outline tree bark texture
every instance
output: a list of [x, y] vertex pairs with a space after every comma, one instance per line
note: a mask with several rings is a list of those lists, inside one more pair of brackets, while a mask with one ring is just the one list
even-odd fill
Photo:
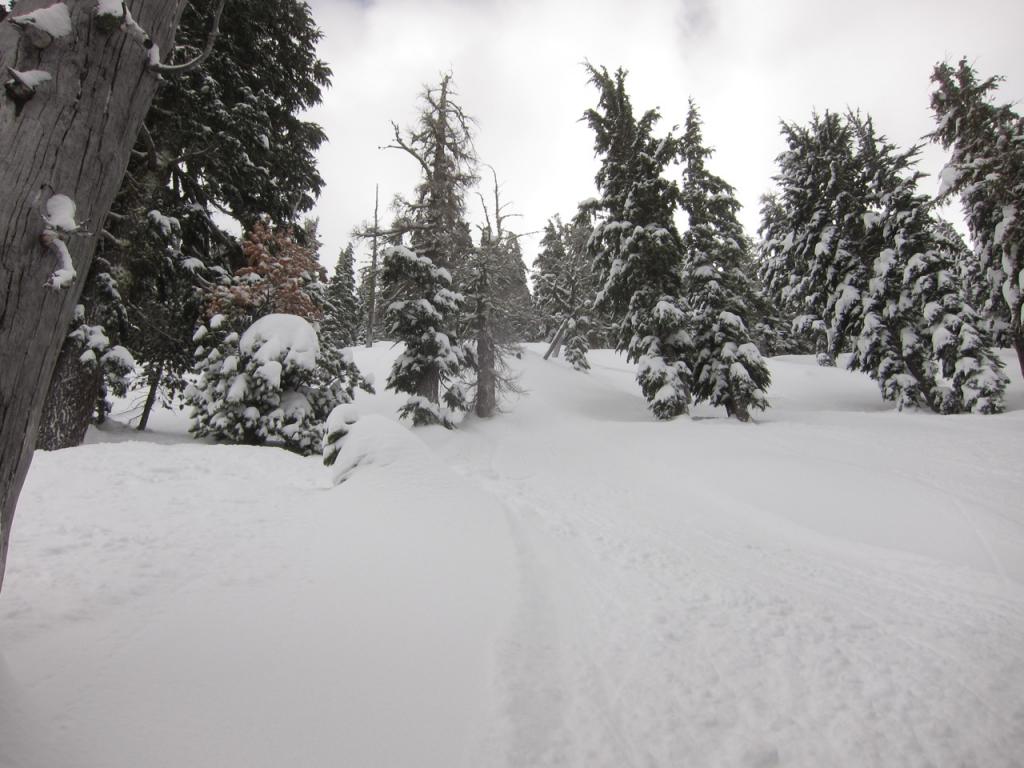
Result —
[[490, 328], [486, 328], [477, 336], [477, 360], [478, 364], [476, 402], [475, 412], [478, 417], [487, 418], [493, 416], [497, 406], [497, 381], [495, 343]]
[[148, 421], [156, 401], [163, 373], [164, 362], [160, 362], [153, 365], [150, 370], [148, 379], [149, 385], [147, 396], [137, 429], [139, 431], [145, 431], [148, 425]]
[[[89, 232], [99, 232], [124, 175], [135, 139], [158, 85], [158, 76], [147, 68], [148, 51], [124, 31], [102, 32], [94, 22], [97, 0], [67, 0], [73, 31], [39, 49], [9, 19], [52, 4], [51, 0], [22, 0], [0, 26], [0, 71], [5, 77], [9, 67], [19, 70], [43, 70], [51, 76], [28, 102], [18, 105], [5, 93], [0, 93], [0, 323], [0, 588], [2, 583], [16, 503], [30, 463], [47, 387], [95, 250], [96, 236], [75, 236], [67, 242], [77, 277], [70, 287], [59, 291], [44, 286], [58, 265], [39, 239], [45, 227], [41, 214], [49, 195], [65, 194], [77, 204], [77, 218]], [[162, 51], [169, 51], [185, 0], [129, 0], [127, 6], [135, 19]]]
[[97, 361], [87, 364], [80, 360], [85, 347], [79, 342], [69, 339], [62, 347], [46, 396], [37, 439], [36, 448], [51, 451], [81, 445], [94, 414], [102, 383], [102, 369]]

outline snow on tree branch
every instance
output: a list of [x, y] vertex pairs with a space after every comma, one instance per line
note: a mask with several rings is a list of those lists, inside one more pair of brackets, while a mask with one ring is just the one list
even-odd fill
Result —
[[70, 35], [73, 30], [69, 11], [65, 3], [61, 2], [50, 6], [36, 10], [27, 14], [9, 17], [7, 20], [23, 31], [33, 45], [38, 48], [47, 48], [54, 40]]
[[75, 219], [77, 209], [75, 202], [65, 195], [59, 194], [51, 197], [46, 204], [46, 211], [42, 218], [46, 226], [40, 238], [41, 243], [57, 257], [59, 266], [51, 275], [45, 286], [57, 290], [67, 288], [73, 283], [77, 275], [68, 249], [63, 237], [78, 231], [79, 226]]
[[22, 105], [34, 96], [39, 86], [53, 79], [49, 72], [38, 70], [19, 71], [8, 66], [9, 77], [4, 84], [5, 89], [9, 96], [16, 103], [16, 113], [20, 111]]
[[160, 50], [143, 27], [134, 19], [125, 2], [118, 0], [98, 0], [96, 11], [96, 20], [101, 29], [112, 31], [119, 28], [126, 32], [131, 38], [148, 51], [148, 66], [150, 70], [163, 74], [178, 74], [187, 72], [199, 66], [208, 58], [220, 33], [220, 19], [227, 0], [220, 0], [214, 13], [210, 31], [204, 49], [192, 60], [176, 65], [162, 64], [160, 60]]

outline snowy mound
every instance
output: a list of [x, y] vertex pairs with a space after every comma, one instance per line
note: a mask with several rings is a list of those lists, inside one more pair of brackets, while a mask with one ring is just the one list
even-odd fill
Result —
[[299, 316], [287, 314], [272, 314], [263, 317], [254, 322], [241, 337], [239, 344], [241, 352], [265, 363], [280, 361], [286, 366], [292, 365], [309, 370], [314, 369], [319, 355], [319, 344], [316, 331], [310, 323]]
[[371, 465], [388, 466], [406, 459], [433, 460], [422, 441], [405, 427], [388, 418], [373, 413], [362, 417], [350, 427], [333, 468], [333, 481], [336, 485], [346, 482], [358, 468]]

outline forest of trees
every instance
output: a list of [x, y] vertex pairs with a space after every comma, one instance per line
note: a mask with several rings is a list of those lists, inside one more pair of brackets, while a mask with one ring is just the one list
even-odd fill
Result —
[[[79, 445], [90, 423], [105, 418], [110, 394], [138, 393], [140, 430], [158, 402], [189, 408], [194, 435], [229, 442], [276, 445], [331, 461], [354, 416], [345, 408], [358, 388], [373, 389], [353, 362], [351, 347], [380, 340], [404, 345], [384, 386], [407, 396], [399, 414], [415, 425], [457, 426], [460, 411], [491, 417], [518, 386], [509, 359], [519, 342], [542, 341], [585, 376], [590, 348], [613, 346], [635, 364], [637, 382], [654, 418], [671, 420], [704, 401], [745, 422], [770, 405], [767, 354], [804, 353], [866, 373], [895, 406], [947, 413], [999, 413], [1007, 380], [994, 347], [1013, 347], [1024, 369], [1022, 218], [1017, 213], [1024, 190], [1024, 118], [993, 98], [999, 77], [982, 78], [966, 61], [934, 67], [932, 140], [951, 152], [938, 200], [919, 192], [918, 147], [895, 147], [863, 112], [811, 114], [806, 122], [782, 122], [783, 153], [762, 204], [759, 232], [744, 232], [734, 188], [719, 176], [693, 100], [679, 130], [663, 128], [658, 108], [633, 108], [625, 71], [585, 65], [595, 104], [584, 113], [599, 164], [595, 198], [571, 202], [542, 225], [538, 253], [526, 253], [500, 193], [499, 174], [476, 155], [476, 125], [449, 72], [421, 88], [414, 125], [383, 128], [381, 140], [418, 170], [419, 181], [337, 255], [323, 253], [312, 209], [323, 184], [314, 159], [325, 132], [302, 115], [321, 100], [333, 74], [315, 52], [321, 34], [306, 2], [249, 3], [244, 0], [178, 1], [134, 19], [120, 3], [75, 8], [66, 20], [0, 11], [0, 51], [37, 46], [34, 71], [7, 70], [2, 116], [1, 289], [0, 338], [0, 583], [14, 507], [33, 449]], [[102, 78], [103, 68], [84, 68], [83, 57], [118, 56], [123, 48], [140, 66], [93, 88], [112, 97], [118, 120], [104, 123], [86, 113], [67, 124], [46, 84], [49, 76]], [[47, 130], [17, 131], [48, 122], [91, 162], [84, 177], [60, 166]], [[959, 196], [969, 243], [937, 213], [939, 204]], [[98, 157], [86, 152], [103, 130], [124, 137]], [[373, 241], [374, 262], [358, 264], [356, 245]], [[241, 238], [224, 230], [221, 215], [241, 225]], [[35, 155], [42, 159], [29, 169], [10, 158]], [[69, 32], [96, 27], [97, 37]]]

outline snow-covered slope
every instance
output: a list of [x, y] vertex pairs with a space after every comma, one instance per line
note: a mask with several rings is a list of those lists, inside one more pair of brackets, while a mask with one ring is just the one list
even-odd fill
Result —
[[[180, 417], [161, 413], [153, 436], [108, 428], [83, 448], [36, 456], [19, 511], [0, 617], [0, 765], [65, 766], [612, 766], [1020, 765], [1024, 735], [1024, 473], [1024, 387], [1013, 365], [1009, 413], [994, 417], [894, 413], [867, 378], [798, 358], [772, 359], [771, 409], [754, 424], [740, 425], [709, 408], [668, 424], [652, 422], [624, 360], [608, 352], [593, 353], [593, 372], [582, 375], [528, 347], [520, 364], [525, 395], [488, 423], [469, 419], [460, 431], [397, 429], [373, 417], [392, 418], [399, 401], [391, 392], [359, 397], [358, 466], [346, 483], [331, 488], [329, 469], [279, 450], [204, 445], [187, 440]], [[380, 344], [356, 359], [382, 383], [395, 350]]]

